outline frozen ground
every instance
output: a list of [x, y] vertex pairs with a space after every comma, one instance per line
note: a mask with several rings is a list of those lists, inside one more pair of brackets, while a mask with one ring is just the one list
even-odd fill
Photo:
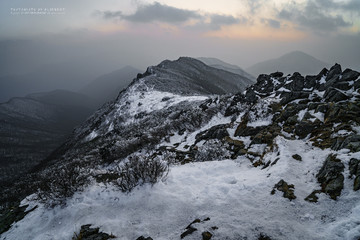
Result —
[[[326, 194], [319, 194], [319, 203], [309, 203], [303, 199], [315, 189], [320, 189], [315, 176], [330, 151], [317, 149], [304, 140], [287, 140], [279, 136], [276, 140], [279, 147], [278, 151], [270, 153], [266, 158], [271, 161], [280, 158], [276, 164], [265, 169], [254, 168], [246, 158], [172, 166], [167, 177], [152, 187], [147, 185], [138, 188], [129, 194], [125, 194], [110, 186], [94, 184], [85, 191], [77, 194], [69, 200], [66, 207], [57, 207], [49, 211], [41, 206], [17, 223], [0, 238], [4, 240], [27, 239], [71, 239], [74, 233], [79, 231], [81, 225], [90, 224], [100, 227], [101, 231], [114, 234], [118, 239], [133, 240], [142, 235], [158, 240], [179, 239], [182, 232], [193, 220], [210, 218], [210, 220], [192, 225], [199, 230], [183, 239], [200, 239], [203, 231], [213, 232], [213, 239], [258, 239], [260, 232], [274, 239], [357, 239], [360, 235], [360, 201], [359, 192], [352, 191], [352, 179], [348, 179], [348, 162], [351, 157], [360, 157], [360, 153], [338, 152], [338, 156], [346, 166], [344, 189], [337, 201], [331, 200]], [[292, 201], [282, 197], [282, 193], [270, 194], [273, 187], [281, 178], [295, 186], [296, 199]], [[296, 161], [291, 156], [296, 153], [302, 156], [302, 161]], [[30, 206], [38, 203], [29, 201]], [[213, 231], [214, 226], [219, 228]]]

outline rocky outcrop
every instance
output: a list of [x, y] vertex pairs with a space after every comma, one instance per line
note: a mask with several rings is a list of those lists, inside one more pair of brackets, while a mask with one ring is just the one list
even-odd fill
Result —
[[216, 139], [221, 140], [229, 135], [228, 131], [225, 129], [229, 127], [229, 125], [228, 124], [224, 124], [222, 125], [218, 125], [211, 127], [211, 128], [197, 134], [195, 138], [196, 140], [195, 144], [196, 143], [202, 140]]
[[116, 238], [116, 237], [111, 234], [104, 233], [99, 231], [99, 228], [91, 228], [91, 224], [86, 224], [88, 225], [82, 225], [80, 230], [79, 234], [75, 234], [72, 239], [73, 240], [106, 240]]
[[271, 192], [272, 195], [275, 194], [276, 190], [283, 192], [283, 196], [284, 198], [288, 198], [290, 200], [296, 199], [296, 196], [294, 194], [294, 188], [295, 188], [293, 184], [289, 184], [282, 179], [274, 186], [274, 187], [272, 191]]
[[350, 159], [349, 166], [350, 177], [353, 178], [354, 176], [354, 180], [353, 189], [354, 191], [358, 191], [360, 188], [360, 160], [355, 158], [351, 158], [353, 159]]
[[332, 199], [336, 200], [337, 197], [340, 196], [342, 190], [344, 185], [344, 177], [342, 173], [344, 169], [344, 165], [340, 160], [336, 158], [336, 155], [329, 155], [326, 159], [322, 167], [316, 177], [317, 177], [318, 181], [321, 185], [322, 191], [323, 192], [329, 195]]
[[137, 240], [154, 240], [150, 237], [147, 237], [141, 236], [136, 239]]

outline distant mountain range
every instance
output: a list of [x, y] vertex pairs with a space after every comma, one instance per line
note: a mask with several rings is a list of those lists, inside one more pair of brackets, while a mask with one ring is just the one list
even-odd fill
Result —
[[305, 75], [312, 75], [316, 74], [321, 71], [325, 67], [329, 67], [329, 64], [317, 59], [310, 55], [300, 51], [293, 51], [282, 56], [278, 58], [265, 61], [256, 64], [246, 69], [246, 71], [253, 75], [257, 77], [260, 74], [267, 74], [272, 73], [278, 71], [282, 72], [286, 74], [291, 74], [295, 72], [299, 72]]
[[127, 87], [131, 82], [137, 75], [141, 71], [131, 66], [125, 66], [125, 67], [107, 74], [101, 76], [97, 78], [88, 84], [79, 91], [86, 95], [91, 97], [96, 100], [99, 106], [106, 102], [113, 100], [116, 98], [120, 91]]
[[239, 66], [227, 63], [221, 60], [216, 58], [204, 57], [202, 57], [196, 58], [209, 66], [220, 69], [237, 74], [244, 77], [255, 81], [256, 80], [254, 76], [248, 73], [241, 68]]
[[25, 97], [13, 98], [7, 102], [0, 105], [0, 182], [9, 181], [26, 172], [38, 163], [61, 144], [72, 131], [74, 127], [82, 122], [95, 110], [96, 102], [85, 95], [73, 92], [62, 90], [56, 90], [51, 92], [32, 94]]

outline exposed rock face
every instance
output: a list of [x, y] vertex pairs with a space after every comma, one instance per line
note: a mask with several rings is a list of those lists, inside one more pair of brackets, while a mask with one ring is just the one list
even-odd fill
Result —
[[283, 196], [284, 198], [288, 198], [290, 200], [296, 199], [296, 196], [294, 194], [294, 186], [293, 184], [289, 184], [282, 179], [281, 179], [274, 187], [271, 193], [271, 194], [275, 194], [276, 189], [277, 190], [283, 192]]
[[99, 232], [99, 228], [91, 228], [91, 224], [89, 224], [81, 226], [80, 233], [75, 235], [72, 239], [75, 240], [107, 240], [113, 238], [115, 238], [115, 236], [111, 235], [101, 232]]
[[343, 188], [344, 181], [344, 177], [342, 173], [344, 169], [344, 166], [339, 159], [337, 159], [335, 155], [329, 155], [325, 161], [322, 167], [317, 175], [317, 178], [322, 187], [322, 191], [327, 194], [333, 199], [336, 200], [337, 197], [340, 196], [341, 192]]
[[140, 236], [140, 237], [135, 240], [154, 240], [150, 237], [148, 237]]
[[196, 135], [195, 140], [196, 138], [196, 143], [202, 140], [217, 139], [221, 140], [226, 137], [230, 135], [229, 134], [226, 129], [226, 128], [230, 126], [227, 124], [223, 124], [225, 125], [217, 125]]
[[360, 160], [355, 158], [351, 158], [349, 164], [350, 177], [354, 177], [354, 184], [353, 188], [355, 192], [356, 191], [360, 189]]

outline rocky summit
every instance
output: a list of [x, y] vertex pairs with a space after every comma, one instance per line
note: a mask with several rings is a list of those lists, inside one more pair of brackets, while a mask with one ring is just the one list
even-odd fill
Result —
[[[360, 190], [360, 72], [348, 69], [343, 70], [338, 63], [314, 76], [303, 76], [299, 73], [285, 76], [280, 72], [260, 75], [254, 84], [237, 93], [220, 88], [222, 81], [218, 77], [219, 71], [189, 58], [182, 58], [174, 62], [166, 61], [138, 76], [126, 90], [122, 91], [114, 102], [105, 105], [76, 130], [71, 138], [17, 185], [28, 189], [20, 206], [27, 206], [22, 212], [25, 218], [14, 223], [1, 235], [1, 239], [63, 239], [79, 239], [77, 233], [95, 229], [97, 234], [117, 239], [331, 239], [359, 239]], [[206, 78], [213, 79], [207, 86]], [[28, 214], [23, 213], [32, 209]]]

